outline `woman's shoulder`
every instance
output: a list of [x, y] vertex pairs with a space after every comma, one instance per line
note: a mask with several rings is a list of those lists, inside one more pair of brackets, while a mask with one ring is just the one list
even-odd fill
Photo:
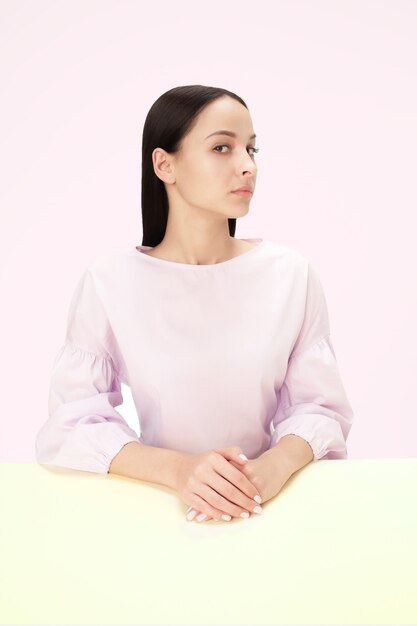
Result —
[[291, 263], [299, 266], [304, 267], [309, 264], [309, 259], [298, 250], [289, 246], [284, 245], [275, 241], [267, 239], [264, 239], [264, 246], [265, 254], [271, 257], [287, 261]]

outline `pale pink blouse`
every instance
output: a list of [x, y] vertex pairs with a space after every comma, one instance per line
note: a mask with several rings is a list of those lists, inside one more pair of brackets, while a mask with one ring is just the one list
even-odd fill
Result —
[[[315, 459], [347, 459], [346, 442], [354, 416], [341, 379], [331, 339], [326, 301], [317, 272], [309, 260], [294, 250], [268, 240], [253, 238], [256, 246], [232, 259], [211, 265], [193, 265], [159, 259], [143, 253], [151, 247], [140, 245], [130, 250], [101, 256], [86, 267], [75, 289], [70, 303], [65, 340], [53, 363], [49, 397], [49, 417], [36, 436], [36, 458], [39, 463], [107, 474], [112, 458], [130, 441], [197, 454], [216, 447], [240, 446], [248, 458], [256, 458], [288, 434], [296, 434], [310, 443]], [[115, 407], [122, 405], [121, 382], [130, 387], [138, 418], [137, 432], [130, 427]]]

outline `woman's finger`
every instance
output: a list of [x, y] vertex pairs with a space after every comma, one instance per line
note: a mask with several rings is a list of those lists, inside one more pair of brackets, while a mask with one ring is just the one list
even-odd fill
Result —
[[[231, 463], [230, 463], [220, 454], [213, 464], [215, 472], [222, 477], [220, 481], [216, 476], [216, 482], [212, 487], [222, 495], [224, 493], [223, 489], [227, 487], [232, 497], [230, 501], [248, 510], [252, 510], [251, 504], [255, 501], [258, 505], [263, 501], [258, 490], [245, 474], [238, 469]], [[226, 485], [223, 479], [231, 483], [232, 489]]]
[[[210, 517], [206, 513], [204, 518], [200, 517], [202, 516], [201, 512], [196, 509], [190, 506], [186, 513], [186, 518], [190, 521], [194, 520], [199, 522], [203, 521], [207, 521], [212, 518]], [[215, 518], [213, 518], [216, 521], [219, 521]]]

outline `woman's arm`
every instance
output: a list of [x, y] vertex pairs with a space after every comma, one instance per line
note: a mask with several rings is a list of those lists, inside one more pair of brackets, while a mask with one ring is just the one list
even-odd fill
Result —
[[313, 451], [309, 443], [301, 437], [293, 434], [288, 434], [281, 438], [275, 446], [264, 452], [261, 456], [266, 457], [271, 457], [277, 465], [286, 466], [288, 475], [290, 476], [306, 465], [314, 460], [314, 456]]
[[176, 490], [177, 482], [177, 473], [179, 464], [185, 453], [169, 449], [155, 447], [136, 442], [128, 442], [121, 449], [111, 462], [109, 469], [110, 473], [164, 485]]

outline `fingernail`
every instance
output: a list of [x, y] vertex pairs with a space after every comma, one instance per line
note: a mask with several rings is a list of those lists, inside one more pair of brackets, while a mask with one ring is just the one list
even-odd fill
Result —
[[230, 521], [231, 520], [231, 516], [226, 514], [224, 514], [220, 517], [222, 517], [222, 519], [226, 521]]
[[202, 513], [201, 513], [195, 518], [199, 521], [200, 521], [204, 520], [207, 516], [206, 514]]
[[240, 517], [244, 518], [248, 518], [250, 514], [249, 513], [248, 511], [243, 511], [245, 512], [241, 512]]
[[243, 454], [239, 454], [239, 457], [243, 459], [244, 460], [248, 460], [246, 456]]
[[262, 508], [260, 506], [256, 506], [253, 508], [253, 512], [255, 512], [259, 514], [263, 513], [262, 512]]
[[193, 520], [194, 516], [196, 515], [196, 511], [195, 510], [191, 510], [186, 516], [188, 520]]
[[262, 500], [260, 496], [259, 495], [255, 495], [253, 499], [259, 504], [263, 501]]

